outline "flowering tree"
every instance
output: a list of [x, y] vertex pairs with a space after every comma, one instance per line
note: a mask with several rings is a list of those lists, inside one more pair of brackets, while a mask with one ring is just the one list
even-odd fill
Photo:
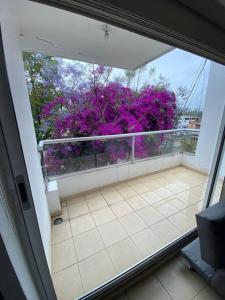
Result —
[[[100, 135], [112, 135], [126, 133], [168, 129], [173, 128], [176, 110], [176, 98], [174, 93], [168, 90], [168, 85], [161, 81], [155, 85], [141, 84], [144, 71], [144, 67], [136, 72], [125, 72], [122, 77], [116, 79], [112, 77], [113, 69], [109, 67], [72, 62], [60, 59], [55, 59], [41, 55], [25, 53], [24, 57], [26, 74], [37, 135], [37, 139], [93, 136]], [[123, 138], [121, 139], [111, 139], [106, 141], [84, 142], [72, 144], [49, 146], [45, 151], [45, 162], [51, 172], [56, 172], [69, 169], [74, 170], [89, 168], [93, 166], [129, 160], [131, 153], [131, 138]], [[139, 158], [151, 155], [158, 154], [159, 146], [162, 142], [162, 137], [155, 138], [148, 136], [143, 137], [136, 137], [135, 146], [135, 156]], [[150, 68], [149, 76], [155, 72]]]
[[[99, 66], [93, 73], [94, 81], [89, 78], [86, 90], [67, 97], [58, 97], [44, 106], [41, 113], [41, 117], [43, 122], [52, 128], [51, 133], [51, 138], [57, 138], [104, 135], [111, 135], [156, 130], [163, 130], [173, 128], [176, 105], [175, 94], [165, 89], [158, 89], [153, 86], [148, 86], [138, 92], [131, 89], [118, 83], [100, 80], [100, 76], [105, 75], [103, 66]], [[113, 139], [103, 142], [99, 141], [95, 142], [82, 142], [68, 145], [49, 148], [47, 157], [49, 165], [53, 168], [59, 168], [55, 160], [63, 162], [63, 166], [67, 169], [74, 157], [90, 156], [94, 153], [98, 160], [98, 164], [112, 163], [121, 160], [127, 160], [131, 154], [131, 139], [126, 139]], [[137, 157], [144, 157], [157, 149], [158, 141], [152, 141], [150, 137], [137, 137], [135, 147]], [[151, 147], [148, 146], [151, 141]]]

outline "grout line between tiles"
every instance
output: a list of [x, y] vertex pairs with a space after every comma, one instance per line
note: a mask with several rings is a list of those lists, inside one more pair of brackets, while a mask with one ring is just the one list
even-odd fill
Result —
[[203, 286], [191, 299], [192, 300], [198, 295], [205, 289], [206, 289], [208, 285], [207, 284]]
[[156, 273], [155, 276], [159, 282], [164, 291], [167, 293], [171, 300], [173, 300], [173, 298], [169, 291], [167, 289], [161, 281], [157, 275]]
[[[52, 274], [55, 274], [68, 268], [74, 265], [77, 265], [83, 291], [85, 291], [83, 282], [79, 266], [79, 263], [88, 258], [92, 256], [91, 255], [86, 258], [79, 261], [77, 256], [74, 238], [80, 235], [92, 230], [97, 229], [98, 232], [103, 243], [104, 248], [97, 252], [93, 254], [94, 255], [101, 252], [105, 250], [110, 260], [115, 271], [117, 276], [120, 272], [117, 272], [116, 267], [112, 260], [108, 249], [112, 246], [125, 240], [130, 238], [134, 244], [140, 255], [143, 259], [144, 257], [133, 241], [132, 237], [134, 234], [129, 234], [123, 225], [120, 221], [121, 217], [117, 217], [111, 207], [110, 203], [109, 203], [101, 192], [101, 195], [106, 202], [106, 206], [91, 211], [87, 201], [85, 197], [85, 193], [81, 193], [84, 195], [84, 199], [78, 202], [84, 201], [87, 205], [88, 209], [88, 213], [83, 214], [72, 219], [68, 218], [69, 223], [72, 236], [67, 239], [60, 241], [56, 243], [52, 244], [52, 246], [63, 242], [72, 238], [73, 242], [74, 249], [77, 262], [66, 267]], [[99, 227], [110, 222], [116, 220], [118, 220], [122, 227], [127, 232], [128, 236], [121, 240], [113, 244], [108, 247], [105, 246], [103, 239], [99, 231]], [[90, 214], [96, 227], [82, 233], [78, 235], [73, 235], [72, 230], [71, 221], [85, 214]], [[94, 219], [92, 214], [93, 212], [106, 207], [110, 209], [115, 218], [115, 219], [107, 222], [100, 225], [97, 225]], [[165, 220], [169, 221], [177, 230], [178, 228], [168, 219], [172, 216], [178, 213], [183, 212], [187, 208], [196, 205], [196, 201], [195, 203], [189, 203], [188, 206], [180, 210], [169, 216], [165, 217], [161, 220], [153, 224], [149, 225], [145, 222], [141, 216], [139, 216], [138, 211], [141, 209], [135, 210], [132, 207], [132, 212], [128, 214], [124, 215], [125, 216], [134, 213], [138, 214], [138, 215], [146, 225], [146, 228], [142, 229], [135, 233], [135, 234], [149, 228], [162, 221]], [[175, 193], [169, 197], [164, 198], [163, 200], [167, 200], [178, 194], [203, 184], [205, 182], [202, 182], [183, 190], [183, 191]], [[121, 201], [117, 202], [126, 201], [130, 208], [130, 204], [126, 200], [135, 196], [127, 198], [121, 195], [119, 191], [114, 187], [113, 189], [122, 197]], [[151, 207], [162, 215], [160, 212], [160, 208], [153, 207], [148, 201], [148, 205], [145, 207]], [[69, 216], [69, 206], [66, 200], [65, 205], [67, 211]], [[171, 296], [169, 293], [158, 278], [160, 283], [169, 295], [172, 300]], [[144, 193], [138, 193], [135, 191], [137, 194], [143, 198], [142, 195]], [[153, 189], [149, 189], [148, 187], [149, 192], [155, 191]], [[174, 174], [174, 178], [179, 177], [178, 175]], [[164, 187], [166, 185], [161, 184], [161, 187]], [[163, 248], [166, 244], [162, 241], [164, 245], [163, 244]], [[204, 286], [198, 293], [205, 288]], [[138, 183], [140, 183], [144, 185], [143, 181]], [[154, 232], [159, 238], [160, 238], [158, 234]], [[181, 202], [183, 200], [178, 197]], [[172, 203], [171, 206], [175, 207]], [[159, 175], [163, 177], [163, 174]], [[180, 232], [181, 235], [184, 232]], [[131, 189], [133, 188], [128, 185]], [[173, 183], [173, 180], [170, 181]]]
[[77, 266], [79, 274], [82, 287], [83, 291], [84, 293], [85, 291], [83, 281], [80, 270], [80, 268], [78, 260], [78, 256], [77, 256], [75, 244], [72, 231], [72, 227], [70, 222], [69, 220], [70, 226], [70, 227], [72, 235], [72, 239], [75, 253], [77, 261]]

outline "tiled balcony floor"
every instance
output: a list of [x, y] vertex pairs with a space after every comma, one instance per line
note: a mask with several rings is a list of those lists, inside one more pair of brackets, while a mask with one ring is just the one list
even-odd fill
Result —
[[192, 272], [188, 270], [182, 258], [181, 257], [177, 257], [165, 265], [156, 272], [148, 276], [142, 280], [125, 291], [119, 296], [113, 299], [116, 300], [150, 300], [148, 299], [157, 300], [222, 300], [222, 298], [208, 285], [206, 283], [196, 272]]
[[171, 169], [130, 180], [80, 195], [63, 202], [63, 211], [62, 216], [64, 221], [61, 225], [52, 225], [52, 266], [53, 280], [59, 300], [69, 300], [78, 297], [110, 279], [139, 261], [145, 257], [150, 255], [195, 226], [195, 214], [200, 209], [206, 185], [207, 177], [195, 171], [182, 167]]

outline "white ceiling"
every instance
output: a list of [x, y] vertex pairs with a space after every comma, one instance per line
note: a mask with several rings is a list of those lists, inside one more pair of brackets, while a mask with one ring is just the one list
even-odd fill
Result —
[[113, 26], [109, 27], [110, 31], [108, 40], [104, 40], [104, 23], [79, 15], [48, 6], [25, 0], [16, 0], [16, 6], [13, 6], [14, 14], [18, 22], [19, 27], [21, 44], [24, 49], [81, 61], [106, 65], [124, 69], [133, 70], [173, 49], [172, 47]]

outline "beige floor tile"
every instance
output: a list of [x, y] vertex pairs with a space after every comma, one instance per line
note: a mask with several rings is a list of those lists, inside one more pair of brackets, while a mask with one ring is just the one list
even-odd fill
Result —
[[171, 178], [166, 177], [166, 178], [162, 176], [154, 181], [157, 183], [162, 187], [166, 186], [166, 185], [170, 184], [171, 180]]
[[207, 176], [202, 174], [198, 172], [193, 172], [193, 177], [198, 179], [202, 181], [200, 182], [204, 182], [204, 181], [207, 177]]
[[128, 200], [127, 198], [127, 203], [135, 210], [136, 210], [140, 209], [149, 205], [149, 204], [145, 199], [138, 195], [137, 196], [129, 198]]
[[194, 193], [193, 194], [200, 199], [202, 199], [203, 198], [205, 194], [206, 186], [205, 184], [202, 184], [198, 185], [190, 189], [190, 193]]
[[141, 194], [141, 198], [142, 197], [150, 204], [152, 204], [158, 202], [162, 200], [162, 197], [158, 195], [154, 192], [150, 191], [151, 192], [148, 192]]
[[186, 189], [182, 187], [182, 186], [175, 183], [171, 183], [167, 185], [166, 184], [166, 188], [174, 194], [176, 194], [185, 190]]
[[[193, 174], [188, 172], [185, 170], [184, 171], [179, 173], [180, 174], [176, 174], [176, 179], [182, 182], [183, 184], [186, 180], [186, 179], [190, 178], [194, 175]], [[189, 188], [190, 186], [190, 185], [187, 181], [186, 185], [187, 184]]]
[[163, 188], [156, 189], [154, 192], [163, 199], [170, 197], [174, 195], [175, 194], [166, 188], [162, 187]]
[[201, 209], [202, 204], [201, 203], [198, 203], [191, 205], [182, 210], [183, 213], [189, 216], [192, 216], [197, 214]]
[[168, 202], [167, 199], [162, 199], [164, 200], [161, 200], [158, 202], [153, 203], [151, 206], [154, 208], [158, 208], [163, 205], [167, 203]]
[[73, 205], [79, 203], [79, 202], [83, 202], [85, 199], [85, 198], [83, 194], [77, 196], [73, 196], [75, 197], [68, 200], [67, 201], [67, 206]]
[[156, 275], [160, 281], [170, 294], [174, 300], [184, 300], [191, 299], [207, 284], [203, 281], [197, 273], [187, 271], [186, 267], [183, 263], [180, 258], [174, 260], [170, 263], [169, 263], [164, 267], [156, 273]]
[[97, 254], [93, 255], [86, 259], [85, 259], [79, 263], [80, 272], [84, 288], [86, 292], [87, 292], [93, 289], [102, 284], [106, 281], [112, 278], [116, 273], [115, 269], [112, 263], [108, 253], [104, 249], [103, 251], [97, 253]]
[[73, 264], [77, 262], [73, 241], [73, 239], [72, 238], [62, 242], [52, 245], [52, 272], [54, 273], [66, 268]]
[[124, 239], [128, 236], [126, 232], [123, 227], [118, 220], [114, 220], [114, 221], [109, 222], [98, 227], [98, 229], [105, 245], [107, 247], [111, 246], [111, 245]]
[[152, 276], [145, 279], [138, 283], [134, 286], [129, 289], [126, 294], [127, 294], [129, 300], [171, 300], [171, 298], [167, 292], [165, 290], [157, 278], [153, 276]]
[[180, 236], [181, 236], [181, 232], [171, 223], [167, 220], [165, 219], [155, 224], [150, 227], [153, 232], [166, 244], [171, 242]]
[[184, 178], [182, 178], [179, 180], [186, 184], [190, 187], [193, 187], [203, 182], [202, 181], [202, 180], [196, 178], [192, 175], [189, 176]]
[[114, 191], [105, 193], [103, 193], [103, 196], [106, 201], [108, 204], [112, 204], [123, 200], [123, 198], [119, 192], [115, 190]]
[[182, 200], [182, 201], [187, 203], [188, 204], [192, 204], [198, 202], [200, 200], [199, 197], [198, 197], [192, 193], [190, 193], [190, 190], [186, 190], [186, 191], [176, 194], [176, 196]]
[[194, 204], [195, 207], [196, 205], [198, 209], [198, 213], [199, 212], [203, 210], [203, 202], [204, 204], [203, 200], [200, 201]]
[[184, 182], [180, 181], [182, 180], [176, 179], [173, 183], [177, 185], [182, 187], [183, 189], [183, 191], [188, 189], [191, 187], [189, 185]]
[[[84, 286], [86, 292], [114, 276], [117, 272], [121, 272], [146, 256], [150, 255], [183, 233], [196, 226], [195, 214], [201, 206], [200, 199], [205, 188], [206, 177], [184, 167], [178, 167], [161, 172], [140, 177], [76, 196], [62, 203], [62, 216], [65, 221], [61, 225], [52, 225], [52, 265], [54, 285], [57, 285], [56, 290], [59, 299], [73, 299], [80, 296], [83, 292], [76, 260], [78, 258]], [[154, 300], [168, 299], [183, 300], [193, 299], [200, 300], [217, 299], [214, 293], [208, 287], [198, 291], [198, 284], [191, 286], [192, 279], [187, 275], [182, 276], [185, 271], [181, 270], [171, 271], [172, 277], [176, 273], [180, 274], [176, 283], [171, 284], [172, 280], [162, 279], [163, 286], [155, 279], [150, 283], [123, 295], [127, 299], [148, 299], [149, 293]], [[104, 249], [103, 239], [108, 248]], [[68, 222], [68, 216], [73, 219]], [[139, 210], [134, 212], [134, 207]], [[184, 288], [184, 293], [179, 292]], [[141, 199], [137, 194], [141, 194]], [[176, 287], [180, 285], [180, 290]]]
[[62, 223], [57, 225], [53, 225], [52, 228], [51, 233], [52, 243], [57, 243], [70, 238], [72, 237], [72, 235], [69, 221], [65, 221]]
[[119, 192], [124, 199], [126, 199], [137, 195], [137, 194], [132, 188], [128, 186], [128, 187], [123, 188], [119, 190]]
[[103, 197], [104, 196], [98, 195], [100, 196], [89, 197], [87, 200], [87, 204], [88, 206], [90, 211], [93, 211], [101, 208], [107, 206], [107, 204]]
[[74, 204], [68, 206], [68, 211], [69, 217], [70, 219], [75, 218], [84, 214], [88, 213], [89, 211], [88, 207], [85, 201], [84, 201]]
[[162, 172], [162, 177], [171, 182], [175, 181], [174, 180], [174, 174], [165, 172]]
[[[163, 173], [173, 176], [178, 177], [182, 172], [183, 174], [183, 167], [177, 167], [173, 168], [170, 168], [164, 171], [163, 172]], [[186, 171], [186, 168], [184, 168], [184, 171]]]
[[157, 208], [158, 212], [164, 216], [164, 217], [168, 217], [178, 212], [180, 210], [174, 206], [170, 203], [165, 203], [167, 204], [161, 205], [161, 206]]
[[[148, 276], [142, 280], [126, 290], [122, 295], [115, 298], [115, 300], [146, 300], [150, 299], [157, 300], [181, 299], [182, 300], [222, 300], [222, 298], [210, 287], [205, 284], [197, 273], [189, 271], [183, 264], [179, 258], [175, 258], [175, 259], [165, 265], [156, 273]], [[158, 277], [160, 280], [159, 282]]]
[[218, 294], [213, 289], [208, 286], [207, 287], [201, 290], [193, 299], [194, 300], [222, 300], [223, 298]]
[[124, 227], [126, 231], [129, 235], [133, 234], [147, 227], [147, 226], [137, 213], [134, 212], [134, 213], [129, 214], [124, 216], [120, 218], [119, 219], [121, 223]]
[[128, 238], [115, 244], [109, 247], [107, 250], [117, 271], [121, 272], [129, 268], [138, 262], [142, 259], [142, 256], [140, 252], [135, 245], [131, 238]]
[[70, 223], [71, 223], [71, 227], [73, 236], [75, 236], [85, 232], [94, 228], [95, 228], [95, 225], [92, 217], [90, 213], [83, 215], [71, 220]]
[[52, 279], [53, 277], [53, 283], [56, 291], [57, 297], [58, 300], [72, 300], [81, 296], [84, 292], [82, 286], [78, 268], [77, 265], [74, 265], [70, 267], [65, 269], [64, 270], [57, 273], [53, 274]]
[[173, 196], [167, 199], [167, 203], [169, 203], [175, 207], [179, 210], [183, 210], [184, 209], [188, 206], [187, 202], [181, 200], [181, 198], [180, 198], [175, 195], [176, 196]]
[[147, 179], [149, 180], [142, 183], [147, 187], [149, 191], [154, 191], [156, 189], [161, 187], [161, 185], [153, 180], [151, 179]]
[[116, 218], [111, 209], [107, 206], [107, 207], [102, 208], [93, 212], [92, 213], [93, 218], [96, 225], [98, 226], [111, 221], [115, 219]]
[[158, 250], [162, 248], [163, 244], [162, 242], [156, 234], [149, 228], [147, 228], [133, 235], [132, 234], [132, 239], [134, 242], [136, 246], [140, 251], [144, 257], [151, 255]]
[[93, 229], [93, 230], [88, 231], [75, 237], [74, 238], [74, 243], [76, 251], [78, 261], [80, 261], [104, 249], [104, 245], [100, 235], [97, 229]]
[[137, 213], [143, 220], [148, 226], [150, 226], [164, 219], [164, 216], [158, 211], [154, 208], [150, 206], [143, 208], [137, 211]]
[[144, 183], [149, 181], [150, 179], [151, 181], [151, 177], [148, 175], [143, 175], [145, 176], [141, 176], [138, 178], [138, 182], [141, 183], [143, 183], [144, 185]]
[[115, 217], [120, 217], [128, 214], [132, 212], [133, 210], [130, 206], [126, 201], [120, 201], [120, 202], [112, 204], [110, 207], [115, 215], [117, 216]]
[[136, 193], [141, 194], [149, 191], [149, 190], [144, 184], [140, 183], [132, 185], [132, 188]]
[[182, 212], [178, 212], [167, 219], [174, 225], [174, 226], [178, 228], [178, 230], [183, 231], [181, 232], [186, 232], [191, 229], [195, 227], [196, 225], [195, 217], [191, 218], [192, 217], [188, 216]]

